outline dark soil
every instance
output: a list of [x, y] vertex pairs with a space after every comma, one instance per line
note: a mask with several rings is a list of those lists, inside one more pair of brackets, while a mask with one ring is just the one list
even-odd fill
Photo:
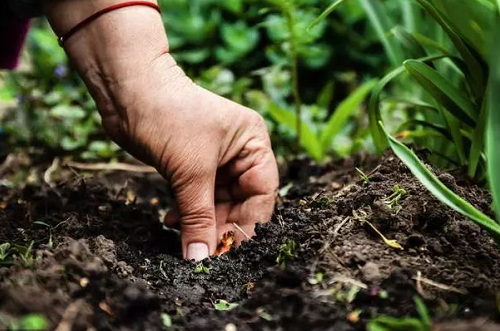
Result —
[[[51, 330], [284, 330], [365, 330], [367, 321], [380, 314], [395, 316], [418, 316], [413, 298], [418, 295], [423, 298], [434, 321], [433, 330], [499, 330], [500, 250], [488, 235], [472, 222], [441, 204], [428, 193], [399, 161], [389, 155], [372, 171], [368, 184], [362, 181], [353, 169], [357, 166], [369, 173], [370, 161], [353, 159], [321, 167], [298, 161], [290, 165], [284, 184], [294, 183], [282, 200], [272, 221], [258, 228], [254, 239], [220, 257], [203, 262], [210, 273], [194, 273], [197, 263], [181, 260], [178, 234], [162, 229], [159, 212], [168, 204], [166, 185], [159, 179], [144, 176], [119, 180], [110, 176], [93, 179], [75, 178], [55, 186], [28, 186], [23, 189], [0, 188], [0, 243], [8, 242], [16, 246], [0, 267], [0, 327], [31, 313], [41, 313], [49, 320]], [[468, 182], [444, 173], [437, 173], [444, 183], [484, 212], [490, 213], [490, 198], [487, 192]], [[283, 244], [295, 242], [296, 252], [278, 266], [277, 257]], [[386, 200], [396, 184], [408, 192], [396, 205], [389, 206]], [[219, 298], [239, 305], [230, 311], [217, 311], [213, 306]], [[372, 227], [405, 247], [401, 250], [387, 246]], [[35, 249], [23, 259], [19, 255], [33, 241]], [[172, 319], [172, 327], [164, 325], [165, 313]]]

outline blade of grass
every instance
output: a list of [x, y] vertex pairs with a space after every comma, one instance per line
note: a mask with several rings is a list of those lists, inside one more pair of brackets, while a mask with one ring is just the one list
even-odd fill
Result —
[[439, 105], [438, 107], [441, 115], [443, 119], [447, 126], [453, 141], [453, 146], [450, 145], [450, 147], [454, 147], [459, 159], [462, 166], [466, 164], [466, 156], [464, 144], [459, 120], [457, 119], [445, 109]]
[[403, 63], [407, 70], [418, 83], [451, 113], [458, 119], [466, 123], [471, 126], [474, 126], [478, 116], [478, 112], [476, 107], [469, 98], [465, 97], [463, 92], [459, 90], [449, 82], [446, 78], [426, 64], [417, 60], [407, 60]]
[[494, 204], [496, 208], [497, 221], [500, 221], [500, 149], [497, 144], [500, 142], [500, 69], [499, 61], [500, 57], [500, 15], [496, 14], [496, 24], [495, 32], [492, 39], [492, 44], [490, 58], [490, 84], [488, 96], [488, 114], [487, 135], [486, 142], [487, 146], [486, 150], [488, 161], [488, 175], [490, 187], [493, 196]]
[[406, 30], [402, 26], [398, 26], [393, 28], [391, 32], [404, 48], [408, 50], [409, 55], [413, 58], [418, 58], [423, 57], [427, 55], [425, 50], [422, 46], [413, 36], [413, 35]]
[[378, 37], [382, 43], [389, 59], [394, 66], [398, 66], [404, 61], [404, 55], [400, 46], [394, 39], [390, 39], [388, 36], [389, 31], [395, 25], [390, 20], [391, 17], [384, 7], [383, 2], [376, 0], [359, 0], [376, 32]]
[[334, 111], [327, 123], [320, 136], [320, 142], [324, 151], [326, 151], [331, 147], [332, 140], [341, 130], [347, 121], [355, 112], [366, 97], [375, 85], [375, 81], [372, 80], [362, 85], [353, 92], [342, 102], [338, 106]]
[[382, 119], [380, 109], [380, 105], [381, 95], [385, 87], [393, 80], [400, 75], [405, 72], [405, 68], [402, 65], [389, 73], [379, 81], [375, 87], [374, 86], [373, 92], [370, 98], [368, 109], [370, 131], [373, 141], [378, 153], [382, 153], [386, 149], [387, 145], [387, 141], [383, 132], [378, 124]]
[[479, 99], [484, 93], [485, 79], [485, 74], [482, 66], [479, 60], [475, 57], [467, 46], [457, 33], [451, 28], [431, 2], [427, 0], [416, 0], [426, 11], [443, 29], [449, 37], [462, 57], [467, 66], [466, 76], [468, 77], [467, 81], [471, 89], [474, 93], [475, 99]]
[[451, 208], [476, 222], [480, 226], [492, 233], [497, 241], [500, 239], [500, 225], [466, 201], [444, 185], [426, 166], [416, 155], [414, 152], [394, 138], [388, 133], [382, 123], [379, 123], [387, 138], [390, 146], [399, 159], [404, 163], [417, 178], [437, 199]]
[[409, 1], [403, 1], [401, 4], [401, 8], [403, 19], [404, 24], [406, 29], [411, 32], [414, 32], [416, 29], [415, 13], [414, 10], [413, 5], [414, 4]]
[[337, 0], [337, 1], [333, 3], [325, 10], [321, 13], [319, 17], [318, 17], [309, 25], [307, 29], [310, 30], [322, 21], [334, 11], [344, 2], [347, 0]]
[[421, 320], [426, 326], [430, 327], [432, 322], [430, 316], [429, 311], [423, 300], [419, 297], [414, 297], [414, 301]]
[[482, 107], [480, 113], [476, 127], [474, 129], [470, 151], [469, 155], [468, 168], [468, 173], [469, 177], [474, 178], [476, 177], [479, 163], [481, 156], [484, 150], [486, 137], [484, 133], [486, 132], [487, 120], [488, 115], [487, 102], [485, 98], [485, 102]]

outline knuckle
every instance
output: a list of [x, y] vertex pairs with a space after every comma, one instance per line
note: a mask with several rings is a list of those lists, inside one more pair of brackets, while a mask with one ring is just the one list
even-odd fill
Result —
[[209, 229], [215, 226], [215, 219], [209, 213], [205, 212], [206, 213], [196, 213], [187, 215], [183, 215], [181, 219], [181, 223], [182, 227], [187, 228], [191, 230], [196, 230], [196, 231]]
[[257, 112], [256, 111], [252, 111], [252, 124], [257, 128], [262, 129], [266, 129], [267, 131], [267, 126], [263, 116]]

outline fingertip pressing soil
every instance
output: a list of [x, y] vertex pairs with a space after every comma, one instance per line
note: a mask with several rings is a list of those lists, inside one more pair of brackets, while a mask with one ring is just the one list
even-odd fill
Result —
[[[500, 290], [500, 251], [489, 235], [469, 220], [441, 204], [427, 192], [395, 157], [389, 154], [376, 166], [372, 159], [353, 159], [324, 166], [313, 166], [304, 160], [291, 163], [283, 184], [293, 184], [279, 205], [271, 222], [256, 228], [257, 237], [223, 255], [202, 262], [209, 272], [194, 272], [198, 263], [182, 260], [178, 233], [163, 230], [158, 210], [169, 201], [162, 198], [163, 188], [153, 192], [144, 188], [158, 188], [165, 184], [136, 185], [132, 199], [128, 189], [101, 179], [77, 178], [54, 187], [38, 186], [18, 190], [1, 187], [0, 243], [8, 242], [19, 247], [0, 266], [0, 327], [31, 313], [41, 313], [47, 318], [51, 329], [65, 330], [365, 330], [369, 319], [379, 315], [418, 316], [413, 299], [417, 295], [424, 299], [434, 320], [433, 331], [500, 330], [497, 294]], [[491, 215], [489, 194], [473, 184], [446, 173], [435, 172], [447, 186], [484, 212]], [[233, 310], [221, 311], [214, 308], [219, 299], [238, 304]], [[388, 201], [396, 186], [405, 191], [395, 204]], [[31, 257], [21, 259], [19, 251], [34, 241]], [[403, 246], [404, 250], [387, 246], [378, 232]], [[367, 183], [360, 179], [354, 169], [357, 165], [370, 175]], [[292, 251], [285, 257], [283, 245]], [[154, 197], [160, 198], [160, 203], [152, 203]]]

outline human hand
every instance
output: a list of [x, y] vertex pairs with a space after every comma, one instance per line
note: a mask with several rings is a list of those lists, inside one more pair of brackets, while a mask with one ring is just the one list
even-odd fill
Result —
[[[235, 231], [237, 243], [244, 239], [244, 234], [234, 230], [233, 221], [247, 233], [252, 236], [255, 223], [268, 221], [272, 215], [278, 186], [278, 171], [265, 124], [258, 113], [214, 94], [196, 85], [186, 77], [168, 52], [168, 43], [159, 14], [146, 7], [128, 7], [106, 14], [74, 35], [65, 45], [68, 55], [79, 71], [98, 106], [104, 128], [113, 140], [139, 159], [154, 166], [168, 180], [176, 195], [177, 212], [169, 214], [166, 220], [169, 226], [178, 221], [181, 226], [183, 254], [185, 258], [200, 260], [214, 253], [219, 240], [226, 231]], [[84, 2], [77, 0], [54, 1], [46, 0], [46, 7], [50, 22], [57, 33], [61, 34], [92, 13], [115, 2], [111, 0], [103, 0]]]

